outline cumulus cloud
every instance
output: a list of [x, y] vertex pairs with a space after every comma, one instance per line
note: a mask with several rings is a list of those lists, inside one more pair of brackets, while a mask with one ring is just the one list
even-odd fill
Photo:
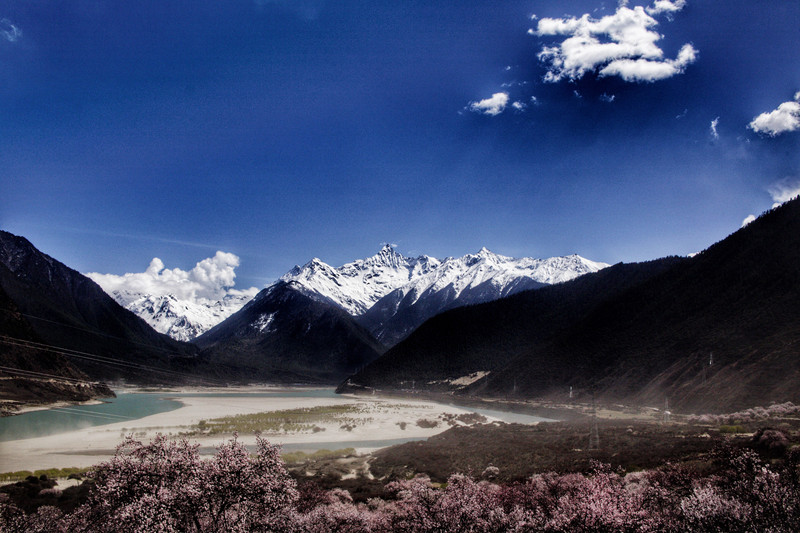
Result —
[[509, 94], [502, 92], [493, 94], [490, 98], [470, 103], [469, 108], [471, 111], [493, 116], [500, 114], [505, 109], [508, 104], [509, 98]]
[[0, 36], [1, 36], [10, 42], [16, 42], [22, 35], [22, 31], [9, 20], [5, 18], [0, 19]]
[[604, 93], [598, 98], [602, 101], [607, 103], [611, 103], [615, 101], [616, 97], [616, 95], [609, 95], [606, 93]]
[[572, 17], [539, 19], [536, 30], [531, 29], [528, 33], [540, 37], [565, 36], [564, 40], [553, 46], [543, 46], [537, 57], [549, 65], [544, 81], [557, 82], [563, 79], [576, 80], [587, 74], [596, 72], [600, 76], [617, 76], [628, 82], [653, 82], [671, 77], [683, 72], [686, 67], [697, 59], [697, 50], [690, 44], [684, 44], [674, 59], [665, 58], [663, 50], [656, 44], [663, 36], [654, 29], [659, 23], [652, 15], [677, 12], [684, 7], [685, 1], [673, 1], [661, 0], [646, 9], [640, 6], [630, 8], [623, 4], [619, 6], [614, 14], [595, 19], [587, 13], [578, 18]]
[[520, 111], [524, 111], [527, 107], [527, 105], [522, 102], [518, 101], [516, 101], [512, 103], [512, 107], [516, 110], [522, 112]]
[[719, 139], [718, 126], [720, 117], [717, 117], [711, 121], [709, 130], [710, 134], [714, 140]]
[[750, 213], [743, 221], [741, 225], [742, 228], [746, 226], [752, 222], [756, 219], [755, 215], [751, 214]]
[[796, 131], [800, 130], [800, 91], [794, 95], [794, 100], [780, 104], [777, 109], [770, 112], [763, 113], [754, 118], [748, 126], [753, 131], [773, 137], [783, 133]]
[[776, 207], [784, 203], [797, 197], [800, 193], [800, 181], [793, 181], [789, 179], [785, 179], [773, 184], [767, 189], [771, 196], [774, 202], [773, 207]]
[[196, 302], [220, 300], [227, 295], [255, 295], [259, 290], [254, 287], [244, 290], [237, 290], [233, 288], [235, 281], [235, 268], [239, 266], [239, 256], [217, 250], [215, 255], [199, 262], [188, 272], [179, 268], [167, 269], [160, 258], [153, 258], [145, 272], [139, 273], [128, 273], [121, 275], [94, 273], [85, 274], [110, 294], [115, 292], [148, 294], [155, 296], [173, 295], [179, 298]]

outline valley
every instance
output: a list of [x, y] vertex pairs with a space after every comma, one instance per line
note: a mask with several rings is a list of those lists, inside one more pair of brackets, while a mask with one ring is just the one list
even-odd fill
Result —
[[[581, 494], [600, 490], [590, 484], [609, 476], [628, 494], [641, 479], [669, 478], [669, 505], [646, 511], [665, 520], [689, 507], [692, 483], [746, 482], [756, 474], [736, 470], [743, 461], [766, 461], [779, 471], [780, 490], [793, 491], [800, 431], [800, 361], [796, 355], [800, 341], [800, 199], [772, 209], [698, 255], [607, 265], [572, 256], [542, 260], [506, 258], [485, 250], [456, 259], [406, 258], [387, 245], [376, 256], [333, 268], [316, 259], [294, 269], [187, 342], [159, 331], [145, 320], [157, 307], [171, 321], [177, 299], [134, 300], [145, 304], [126, 309], [90, 279], [38, 251], [26, 239], [0, 232], [0, 301], [2, 312], [0, 381], [6, 414], [61, 401], [57, 408], [0, 419], [2, 470], [18, 477], [34, 471], [80, 476], [102, 461], [115, 460], [115, 448], [189, 447], [206, 466], [224, 449], [264, 453], [264, 440], [281, 446], [287, 475], [307, 494], [347, 494], [355, 506], [384, 497], [398, 484], [429, 484], [435, 498], [446, 498], [451, 485], [474, 482], [480, 491], [541, 490], [540, 483], [588, 483]], [[92, 481], [56, 491], [52, 480], [29, 477], [0, 490], [30, 512], [49, 502], [68, 512], [87, 499]], [[137, 414], [121, 408], [127, 401], [145, 409]], [[41, 416], [41, 431], [32, 421]]]
[[0, 454], [3, 472], [74, 467], [87, 468], [112, 456], [117, 445], [127, 434], [145, 442], [160, 433], [174, 438], [185, 436], [211, 452], [216, 445], [238, 433], [240, 441], [250, 446], [254, 445], [256, 432], [288, 451], [314, 452], [321, 449], [353, 448], [359, 454], [406, 441], [424, 439], [454, 426], [464, 426], [498, 420], [534, 423], [548, 419], [531, 415], [517, 415], [495, 410], [478, 410], [485, 414], [474, 414], [473, 408], [445, 404], [428, 399], [338, 395], [332, 389], [247, 386], [230, 388], [196, 388], [153, 390], [130, 389], [118, 392], [118, 398], [107, 405], [94, 403], [83, 408], [59, 407], [50, 412], [39, 411], [0, 420]]

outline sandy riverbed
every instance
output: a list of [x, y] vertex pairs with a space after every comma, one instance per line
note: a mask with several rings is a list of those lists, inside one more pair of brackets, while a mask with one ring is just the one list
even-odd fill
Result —
[[[233, 397], [187, 396], [180, 392], [169, 392], [163, 396], [181, 401], [182, 405], [179, 409], [142, 418], [43, 437], [0, 442], [0, 472], [71, 467], [87, 467], [109, 458], [124, 435], [133, 434], [140, 440], [147, 441], [158, 433], [176, 435], [203, 420], [233, 415], [332, 405], [355, 404], [360, 406], [359, 411], [346, 415], [357, 422], [348, 424], [350, 430], [342, 428], [341, 421], [333, 420], [316, 423], [325, 431], [294, 433], [264, 433], [263, 436], [273, 443], [299, 445], [309, 443], [309, 449], [319, 448], [314, 443], [343, 443], [362, 452], [377, 448], [375, 441], [418, 437], [427, 438], [448, 428], [442, 417], [447, 414], [457, 415], [471, 412], [467, 409], [424, 401], [342, 396], [333, 398], [303, 397], [257, 397], [237, 396]], [[214, 447], [231, 436], [214, 435], [191, 438], [203, 447]], [[418, 420], [438, 421], [437, 427], [427, 428], [416, 425]], [[255, 442], [255, 435], [240, 435], [239, 439], [248, 445]], [[360, 440], [365, 446], [356, 445]]]

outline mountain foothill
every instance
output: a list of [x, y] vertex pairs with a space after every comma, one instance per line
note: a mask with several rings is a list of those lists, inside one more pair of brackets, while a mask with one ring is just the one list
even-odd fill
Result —
[[340, 385], [338, 391], [420, 391], [503, 399], [539, 399], [556, 402], [597, 400], [668, 408], [685, 412], [728, 411], [771, 403], [800, 400], [800, 202], [796, 199], [769, 211], [720, 242], [691, 257], [668, 257], [640, 263], [603, 264], [574, 255], [544, 259], [506, 257], [484, 250], [458, 258], [406, 257], [387, 245], [374, 256], [333, 268], [317, 258], [295, 268], [254, 296], [197, 309], [171, 295], [107, 294], [92, 280], [36, 249], [27, 239], [0, 231], [0, 381], [5, 402], [33, 403], [113, 394], [104, 382], [147, 384], [215, 384], [257, 382]]

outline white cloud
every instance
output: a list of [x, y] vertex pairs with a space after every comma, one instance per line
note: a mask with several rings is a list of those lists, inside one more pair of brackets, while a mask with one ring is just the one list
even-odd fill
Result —
[[609, 95], [605, 93], [604, 93], [598, 98], [602, 101], [607, 103], [611, 103], [615, 101], [616, 97], [616, 95]]
[[710, 135], [715, 139], [719, 139], [718, 128], [719, 121], [720, 117], [717, 117], [711, 121], [709, 132], [710, 130]]
[[771, 185], [767, 190], [775, 203], [772, 207], [776, 207], [800, 195], [800, 181], [793, 181], [789, 179], [785, 179]]
[[254, 287], [244, 290], [233, 289], [235, 281], [235, 268], [239, 266], [239, 256], [217, 250], [216, 255], [198, 262], [192, 270], [185, 271], [178, 268], [167, 269], [161, 259], [154, 258], [144, 273], [128, 273], [121, 275], [94, 273], [85, 274], [101, 286], [109, 295], [115, 291], [128, 291], [156, 296], [173, 295], [181, 299], [196, 301], [217, 301], [228, 295], [255, 295], [259, 290]]
[[527, 105], [519, 101], [512, 102], [512, 106], [515, 110], [519, 111], [523, 111], [526, 109]]
[[22, 31], [9, 20], [5, 18], [0, 19], [0, 36], [1, 36], [10, 42], [16, 42], [22, 35]]
[[490, 98], [470, 103], [469, 108], [472, 111], [488, 115], [495, 116], [499, 114], [504, 110], [508, 103], [509, 95], [503, 92], [493, 94]]
[[[641, 5], [631, 8], [621, 4], [614, 14], [595, 19], [587, 13], [578, 18], [572, 17], [539, 19], [536, 30], [529, 30], [529, 34], [540, 36], [565, 36], [564, 40], [553, 46], [544, 46], [538, 55], [539, 60], [550, 64], [544, 81], [555, 82], [565, 79], [576, 80], [591, 72], [597, 72], [599, 76], [618, 76], [628, 82], [651, 82], [671, 77], [683, 72], [685, 68], [696, 60], [698, 51], [690, 44], [684, 44], [675, 59], [666, 59], [662, 50], [656, 44], [663, 36], [653, 29], [659, 24]], [[677, 11], [685, 5], [685, 1], [664, 2], [655, 3], [649, 10], [654, 14]]]
[[754, 118], [748, 126], [749, 128], [758, 133], [765, 134], [773, 137], [783, 133], [796, 131], [800, 130], [800, 91], [794, 95], [794, 100], [780, 104], [777, 109], [770, 112], [763, 113]]
[[652, 6], [645, 8], [650, 15], [656, 15], [664, 13], [671, 14], [681, 10], [686, 5], [686, 0], [676, 0], [672, 1], [668, 0], [655, 0]]
[[752, 222], [756, 219], [755, 215], [751, 214], [750, 214], [743, 220], [741, 226], [742, 228], [746, 226]]

